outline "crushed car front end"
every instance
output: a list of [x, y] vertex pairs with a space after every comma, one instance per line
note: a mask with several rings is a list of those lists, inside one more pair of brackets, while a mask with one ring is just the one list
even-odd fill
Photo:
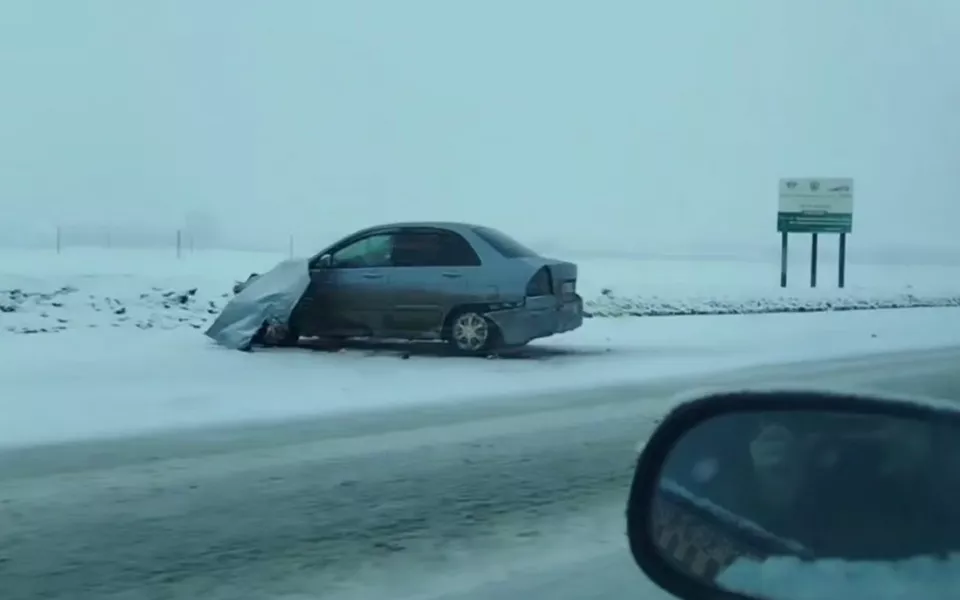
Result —
[[306, 259], [290, 259], [280, 263], [268, 272], [261, 275], [253, 274], [245, 281], [234, 286], [235, 294], [204, 334], [221, 345], [232, 349], [247, 350], [264, 339], [278, 335], [280, 330], [286, 328], [294, 310], [310, 284], [309, 266]]

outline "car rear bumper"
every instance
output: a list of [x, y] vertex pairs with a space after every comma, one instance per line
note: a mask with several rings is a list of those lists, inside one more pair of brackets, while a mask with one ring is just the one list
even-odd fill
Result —
[[536, 298], [529, 298], [524, 306], [491, 312], [486, 315], [495, 322], [500, 330], [504, 344], [508, 346], [523, 345], [535, 339], [547, 337], [579, 328], [583, 322], [583, 300], [578, 294], [567, 298], [548, 296]]

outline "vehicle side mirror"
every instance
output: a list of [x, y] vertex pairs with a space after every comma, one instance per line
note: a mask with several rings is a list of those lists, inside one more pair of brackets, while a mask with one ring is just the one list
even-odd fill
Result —
[[960, 585], [960, 482], [960, 409], [938, 401], [896, 399], [817, 392], [783, 391], [722, 393], [698, 398], [678, 406], [661, 422], [640, 452], [627, 506], [627, 525], [630, 550], [639, 568], [659, 587], [680, 599], [803, 600], [810, 598], [864, 600], [898, 597], [934, 598], [944, 586]]
[[332, 259], [332, 255], [328, 254], [324, 254], [317, 259], [315, 263], [315, 267], [322, 268], [330, 268], [333, 263]]

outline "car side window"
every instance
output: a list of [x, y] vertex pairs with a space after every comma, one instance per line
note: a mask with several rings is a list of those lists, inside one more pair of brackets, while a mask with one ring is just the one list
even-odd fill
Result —
[[439, 231], [414, 231], [401, 233], [397, 237], [393, 257], [393, 266], [404, 267], [436, 267], [477, 266], [481, 264], [480, 260], [468, 242], [454, 232]]
[[355, 241], [334, 252], [331, 257], [331, 267], [336, 268], [374, 268], [391, 266], [392, 255], [394, 248], [394, 234], [383, 233], [371, 235]]
[[439, 259], [441, 262], [440, 266], [481, 266], [481, 261], [479, 257], [468, 241], [458, 234], [451, 231], [446, 231], [439, 234], [440, 242], [440, 250]]
[[397, 267], [418, 267], [435, 266], [440, 247], [439, 241], [435, 234], [424, 232], [407, 231], [397, 234], [393, 256], [393, 265]]

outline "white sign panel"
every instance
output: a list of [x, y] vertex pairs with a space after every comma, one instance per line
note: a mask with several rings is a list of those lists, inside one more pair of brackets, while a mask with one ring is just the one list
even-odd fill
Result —
[[853, 213], [853, 180], [849, 178], [785, 178], [780, 180], [779, 187], [779, 213], [805, 213], [838, 214], [849, 215]]
[[784, 178], [779, 181], [779, 204], [777, 224], [777, 231], [783, 233], [843, 233], [852, 233], [853, 196], [853, 180], [849, 178]]

